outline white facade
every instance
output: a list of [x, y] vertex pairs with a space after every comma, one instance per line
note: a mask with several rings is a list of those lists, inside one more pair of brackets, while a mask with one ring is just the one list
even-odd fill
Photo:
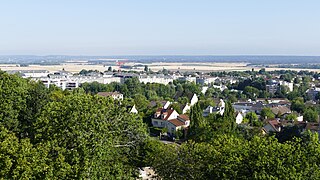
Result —
[[187, 113], [191, 108], [192, 107], [188, 105], [190, 104], [187, 104], [183, 107], [182, 112], [183, 114]]
[[220, 90], [221, 91], [225, 91], [223, 90], [228, 89], [227, 86], [223, 85], [217, 86], [218, 85], [213, 85], [212, 87]]
[[39, 78], [41, 79], [36, 79], [40, 81], [48, 88], [51, 86], [49, 85], [54, 85], [62, 89], [62, 90], [69, 89], [69, 90], [74, 89], [79, 87], [79, 83], [76, 81], [65, 79], [57, 79], [43, 78]]
[[243, 115], [240, 113], [238, 113], [236, 117], [236, 122], [237, 124], [241, 124], [243, 120]]
[[174, 79], [170, 77], [155, 76], [155, 75], [153, 76], [141, 76], [139, 77], [139, 81], [142, 83], [155, 83], [164, 84], [166, 85], [170, 83], [171, 81], [172, 83]]
[[292, 92], [293, 90], [293, 83], [284, 81], [279, 81], [279, 83], [280, 85], [288, 87], [289, 91]]
[[170, 101], [166, 101], [166, 102], [163, 106], [164, 109], [167, 109], [172, 103]]
[[131, 108], [130, 113], [137, 114], [138, 114], [138, 110], [137, 110], [135, 105]]
[[225, 104], [223, 100], [221, 99], [220, 98], [220, 102], [216, 107], [210, 106], [208, 106], [203, 112], [203, 116], [209, 116], [209, 114], [216, 113], [222, 115], [224, 114], [225, 108]]
[[198, 98], [196, 94], [193, 94], [193, 95], [190, 101], [190, 106], [192, 106], [198, 102]]

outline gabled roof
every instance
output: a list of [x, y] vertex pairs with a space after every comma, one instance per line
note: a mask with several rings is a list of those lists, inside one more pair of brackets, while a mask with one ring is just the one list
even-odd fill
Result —
[[150, 101], [149, 106], [150, 107], [154, 107], [158, 105], [159, 104], [160, 104], [162, 108], [168, 101]]
[[[175, 110], [171, 109], [168, 109], [158, 108], [155, 114], [159, 114], [159, 115], [158, 119], [167, 120], [168, 120], [168, 119]], [[163, 118], [160, 116], [165, 115], [165, 118], [161, 119]]]
[[272, 126], [275, 131], [279, 132], [279, 127], [281, 126], [279, 121], [275, 119], [273, 120], [268, 121], [268, 123]]
[[181, 121], [180, 121], [177, 119], [173, 119], [168, 121], [169, 122], [177, 127], [180, 126], [186, 125], [185, 124], [185, 123]]
[[277, 106], [279, 107], [275, 107], [271, 108], [271, 111], [275, 114], [277, 115], [278, 114], [282, 115], [288, 113], [292, 112], [291, 111], [288, 107], [284, 106]]
[[190, 120], [189, 116], [185, 115], [186, 114], [182, 114], [178, 116], [178, 118], [183, 119], [185, 121], [186, 121]]

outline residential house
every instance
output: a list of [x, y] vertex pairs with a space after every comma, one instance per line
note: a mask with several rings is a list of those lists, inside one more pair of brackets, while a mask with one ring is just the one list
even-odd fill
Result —
[[277, 115], [282, 116], [286, 114], [290, 114], [291, 112], [291, 111], [288, 107], [284, 106], [279, 106], [275, 107], [272, 107], [271, 110], [273, 114]]
[[167, 125], [168, 133], [172, 135], [174, 135], [178, 130], [182, 130], [188, 127], [189, 127], [190, 123], [190, 120], [188, 116], [183, 114], [179, 115], [176, 119], [172, 119], [168, 121]]
[[253, 111], [252, 109], [254, 104], [256, 103], [254, 102], [249, 101], [247, 102], [239, 102], [233, 103], [232, 107], [236, 110], [234, 111], [249, 112]]
[[180, 115], [173, 109], [158, 108], [153, 117], [151, 120], [152, 120], [152, 124], [154, 127], [158, 127], [165, 128], [167, 125], [167, 121], [170, 120], [175, 119]]
[[309, 98], [314, 101], [315, 101], [317, 96], [320, 91], [320, 88], [316, 87], [314, 87], [309, 89], [305, 92], [307, 93]]
[[208, 114], [216, 113], [222, 115], [223, 115], [225, 108], [225, 103], [221, 98], [220, 101], [217, 106], [213, 107], [214, 106], [208, 106], [203, 112], [203, 116], [206, 117], [210, 115]]
[[187, 128], [190, 124], [190, 120], [188, 116], [183, 114], [179, 115], [174, 109], [169, 109], [159, 108], [155, 113], [153, 118], [151, 118], [153, 127], [167, 128], [167, 133], [170, 135], [174, 135], [178, 130]]
[[318, 123], [312, 123], [308, 122], [310, 123], [306, 123], [305, 131], [308, 130], [309, 130], [314, 133], [318, 133], [319, 136], [320, 134], [320, 124]]
[[275, 119], [273, 120], [269, 120], [265, 126], [264, 125], [263, 130], [265, 133], [280, 132], [281, 130], [281, 124], [279, 120]]
[[111, 97], [115, 100], [123, 100], [123, 94], [120, 93], [116, 91], [114, 92], [98, 92], [97, 95], [104, 97]]
[[181, 106], [181, 112], [184, 114], [191, 110], [191, 105], [190, 107], [189, 103], [186, 104]]

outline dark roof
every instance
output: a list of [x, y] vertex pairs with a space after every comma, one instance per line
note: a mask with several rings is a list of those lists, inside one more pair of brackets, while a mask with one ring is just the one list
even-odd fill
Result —
[[247, 106], [252, 106], [255, 104], [251, 102], [235, 102], [234, 105], [238, 105]]
[[149, 106], [149, 107], [153, 107], [157, 106], [158, 103], [161, 104], [162, 108], [164, 106], [167, 101], [150, 101]]

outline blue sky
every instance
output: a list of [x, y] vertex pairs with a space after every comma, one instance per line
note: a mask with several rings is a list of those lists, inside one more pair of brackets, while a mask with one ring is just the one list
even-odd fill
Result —
[[113, 0], [15, 0], [0, 1], [0, 54], [5, 55], [23, 54], [36, 55], [62, 54], [67, 55], [320, 55], [320, 0], [314, 0], [223, 0]]

